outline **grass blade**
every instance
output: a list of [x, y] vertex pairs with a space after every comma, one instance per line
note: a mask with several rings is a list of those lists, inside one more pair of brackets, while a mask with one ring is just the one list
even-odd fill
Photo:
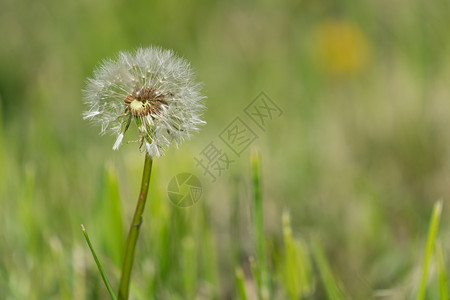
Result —
[[318, 241], [313, 241], [313, 256], [320, 274], [322, 281], [328, 297], [328, 299], [333, 300], [337, 300], [346, 299], [341, 291], [338, 287], [336, 283], [330, 267], [327, 260], [323, 249], [321, 245]]
[[449, 299], [448, 294], [447, 279], [445, 266], [445, 262], [443, 253], [442, 246], [440, 242], [436, 242], [436, 255], [438, 264], [439, 274], [440, 295], [440, 300], [445, 300]]
[[81, 224], [81, 227], [84, 235], [92, 254], [105, 285], [110, 295], [113, 300], [117, 300], [117, 299], [105, 274], [102, 266], [93, 248], [86, 230], [83, 224]]
[[251, 157], [252, 169], [253, 200], [253, 218], [255, 239], [256, 257], [258, 265], [262, 269], [265, 264], [264, 242], [263, 223], [263, 209], [261, 193], [260, 188], [260, 170], [259, 155], [257, 152], [253, 152]]
[[280, 274], [283, 279], [281, 283], [284, 287], [290, 299], [294, 300], [301, 299], [305, 296], [306, 297], [311, 294], [313, 289], [312, 268], [310, 258], [307, 254], [307, 250], [302, 240], [294, 238], [292, 232], [289, 215], [286, 211], [282, 214], [284, 246], [284, 254], [281, 261], [281, 270]]
[[197, 255], [195, 245], [195, 240], [190, 236], [186, 236], [182, 241], [182, 260], [183, 278], [185, 295], [184, 296], [188, 299], [195, 299], [196, 295], [197, 285]]
[[422, 300], [425, 298], [427, 275], [428, 267], [430, 259], [433, 253], [433, 250], [436, 239], [440, 217], [442, 209], [442, 202], [440, 199], [434, 206], [429, 228], [424, 259], [422, 274], [419, 290], [417, 296], [417, 300]]
[[124, 253], [125, 236], [122, 218], [122, 207], [119, 192], [119, 187], [117, 173], [111, 165], [105, 165], [101, 186], [101, 190], [97, 220], [99, 221], [95, 229], [97, 234], [101, 239], [97, 241], [97, 250], [106, 255], [113, 261], [116, 266], [120, 266]]
[[245, 285], [244, 279], [244, 275], [243, 270], [239, 267], [237, 268], [236, 269], [236, 273], [237, 289], [239, 297], [239, 299], [243, 300], [247, 300]]
[[261, 193], [260, 174], [260, 160], [258, 151], [253, 151], [251, 155], [252, 178], [253, 192], [253, 226], [255, 238], [256, 259], [258, 276], [261, 280], [257, 280], [258, 286], [258, 299], [264, 299], [268, 298], [269, 290], [269, 282], [265, 256], [264, 228], [263, 225], [263, 206]]

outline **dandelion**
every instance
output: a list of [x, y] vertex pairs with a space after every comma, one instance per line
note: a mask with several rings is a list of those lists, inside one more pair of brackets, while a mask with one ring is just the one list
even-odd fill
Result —
[[[139, 148], [146, 154], [139, 198], [127, 239], [117, 300], [128, 299], [130, 278], [136, 244], [142, 222], [142, 217], [146, 201], [153, 162], [153, 158], [162, 156], [172, 142], [178, 146], [204, 123], [200, 118], [204, 107], [202, 103], [203, 98], [200, 93], [200, 85], [194, 81], [194, 76], [189, 63], [185, 60], [175, 56], [172, 51], [152, 48], [138, 49], [132, 53], [126, 52], [120, 52], [115, 60], [105, 60], [95, 72], [93, 78], [88, 79], [87, 86], [84, 92], [84, 102], [90, 107], [84, 114], [84, 118], [100, 125], [102, 134], [109, 132], [116, 136], [116, 140], [113, 146], [114, 151], [119, 149], [130, 126], [135, 126], [138, 133]], [[86, 238], [111, 297], [115, 297], [87, 236], [87, 232], [83, 229]]]
[[114, 150], [118, 150], [131, 124], [137, 127], [140, 149], [152, 157], [161, 157], [173, 141], [177, 147], [204, 123], [200, 118], [204, 107], [202, 103], [203, 97], [200, 93], [200, 85], [194, 81], [194, 75], [189, 64], [185, 59], [176, 57], [173, 51], [153, 47], [149, 48], [140, 48], [133, 52], [120, 52], [115, 60], [105, 60], [94, 73], [94, 77], [89, 79], [84, 94], [84, 101], [89, 107], [83, 117], [101, 126], [101, 135], [108, 132], [116, 136], [116, 140], [113, 146]]

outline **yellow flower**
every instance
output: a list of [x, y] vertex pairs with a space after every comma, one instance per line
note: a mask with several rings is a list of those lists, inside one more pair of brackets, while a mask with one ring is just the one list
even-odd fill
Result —
[[363, 32], [354, 24], [345, 21], [335, 20], [330, 20], [320, 23], [313, 33], [313, 54], [320, 66], [329, 74], [339, 76], [356, 74], [362, 71], [367, 65], [369, 58], [369, 47], [368, 42]]

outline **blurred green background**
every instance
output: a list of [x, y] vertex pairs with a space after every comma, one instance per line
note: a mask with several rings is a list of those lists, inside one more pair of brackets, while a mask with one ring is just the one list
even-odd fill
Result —
[[[255, 255], [252, 222], [252, 195], [249, 148], [212, 184], [195, 165], [193, 158], [212, 140], [220, 144], [219, 133], [237, 116], [244, 117], [244, 108], [263, 90], [285, 113], [269, 122], [265, 132], [255, 129], [259, 137], [251, 146], [261, 153], [266, 256], [274, 299], [330, 299], [321, 277], [320, 259], [312, 260], [314, 240], [320, 241], [337, 286], [347, 295], [340, 299], [414, 299], [423, 269], [423, 254], [433, 204], [439, 199], [445, 200], [439, 235], [447, 267], [450, 248], [449, 230], [450, 162], [450, 4], [448, 0], [333, 1], [329, 0], [277, 1], [163, 1], [32, 1], [0, 0], [0, 299], [109, 299], [79, 226], [85, 224], [113, 286], [117, 287], [125, 237], [136, 201], [144, 157], [133, 143], [113, 152], [114, 137], [98, 135], [99, 129], [82, 120], [83, 105], [80, 96], [86, 79], [102, 59], [113, 56], [119, 51], [154, 45], [172, 49], [192, 63], [207, 97], [206, 126], [179, 150], [172, 149], [165, 157], [155, 160], [150, 192], [133, 272], [132, 299], [240, 299], [239, 284], [244, 286], [248, 299], [255, 299], [255, 285], [248, 258]], [[203, 186], [203, 197], [194, 207], [180, 209], [169, 203], [166, 189], [171, 178], [182, 171], [198, 174]], [[433, 258], [428, 274], [427, 299], [439, 299], [439, 270]], [[289, 263], [287, 213], [291, 216], [296, 263]]]

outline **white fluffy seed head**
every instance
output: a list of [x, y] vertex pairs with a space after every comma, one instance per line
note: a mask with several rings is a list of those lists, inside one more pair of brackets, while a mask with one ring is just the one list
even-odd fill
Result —
[[88, 79], [84, 93], [84, 101], [88, 107], [87, 111], [83, 114], [85, 118], [101, 126], [101, 134], [108, 132], [118, 137], [112, 149], [118, 149], [129, 126], [136, 126], [139, 133], [139, 140], [142, 150], [152, 157], [160, 157], [173, 141], [177, 147], [193, 132], [197, 131], [205, 122], [200, 119], [204, 108], [203, 101], [204, 97], [200, 94], [200, 84], [194, 81], [194, 76], [189, 63], [185, 59], [177, 57], [172, 51], [151, 47], [149, 48], [140, 48], [132, 52], [120, 52], [115, 59], [105, 60], [94, 72], [94, 77]]

